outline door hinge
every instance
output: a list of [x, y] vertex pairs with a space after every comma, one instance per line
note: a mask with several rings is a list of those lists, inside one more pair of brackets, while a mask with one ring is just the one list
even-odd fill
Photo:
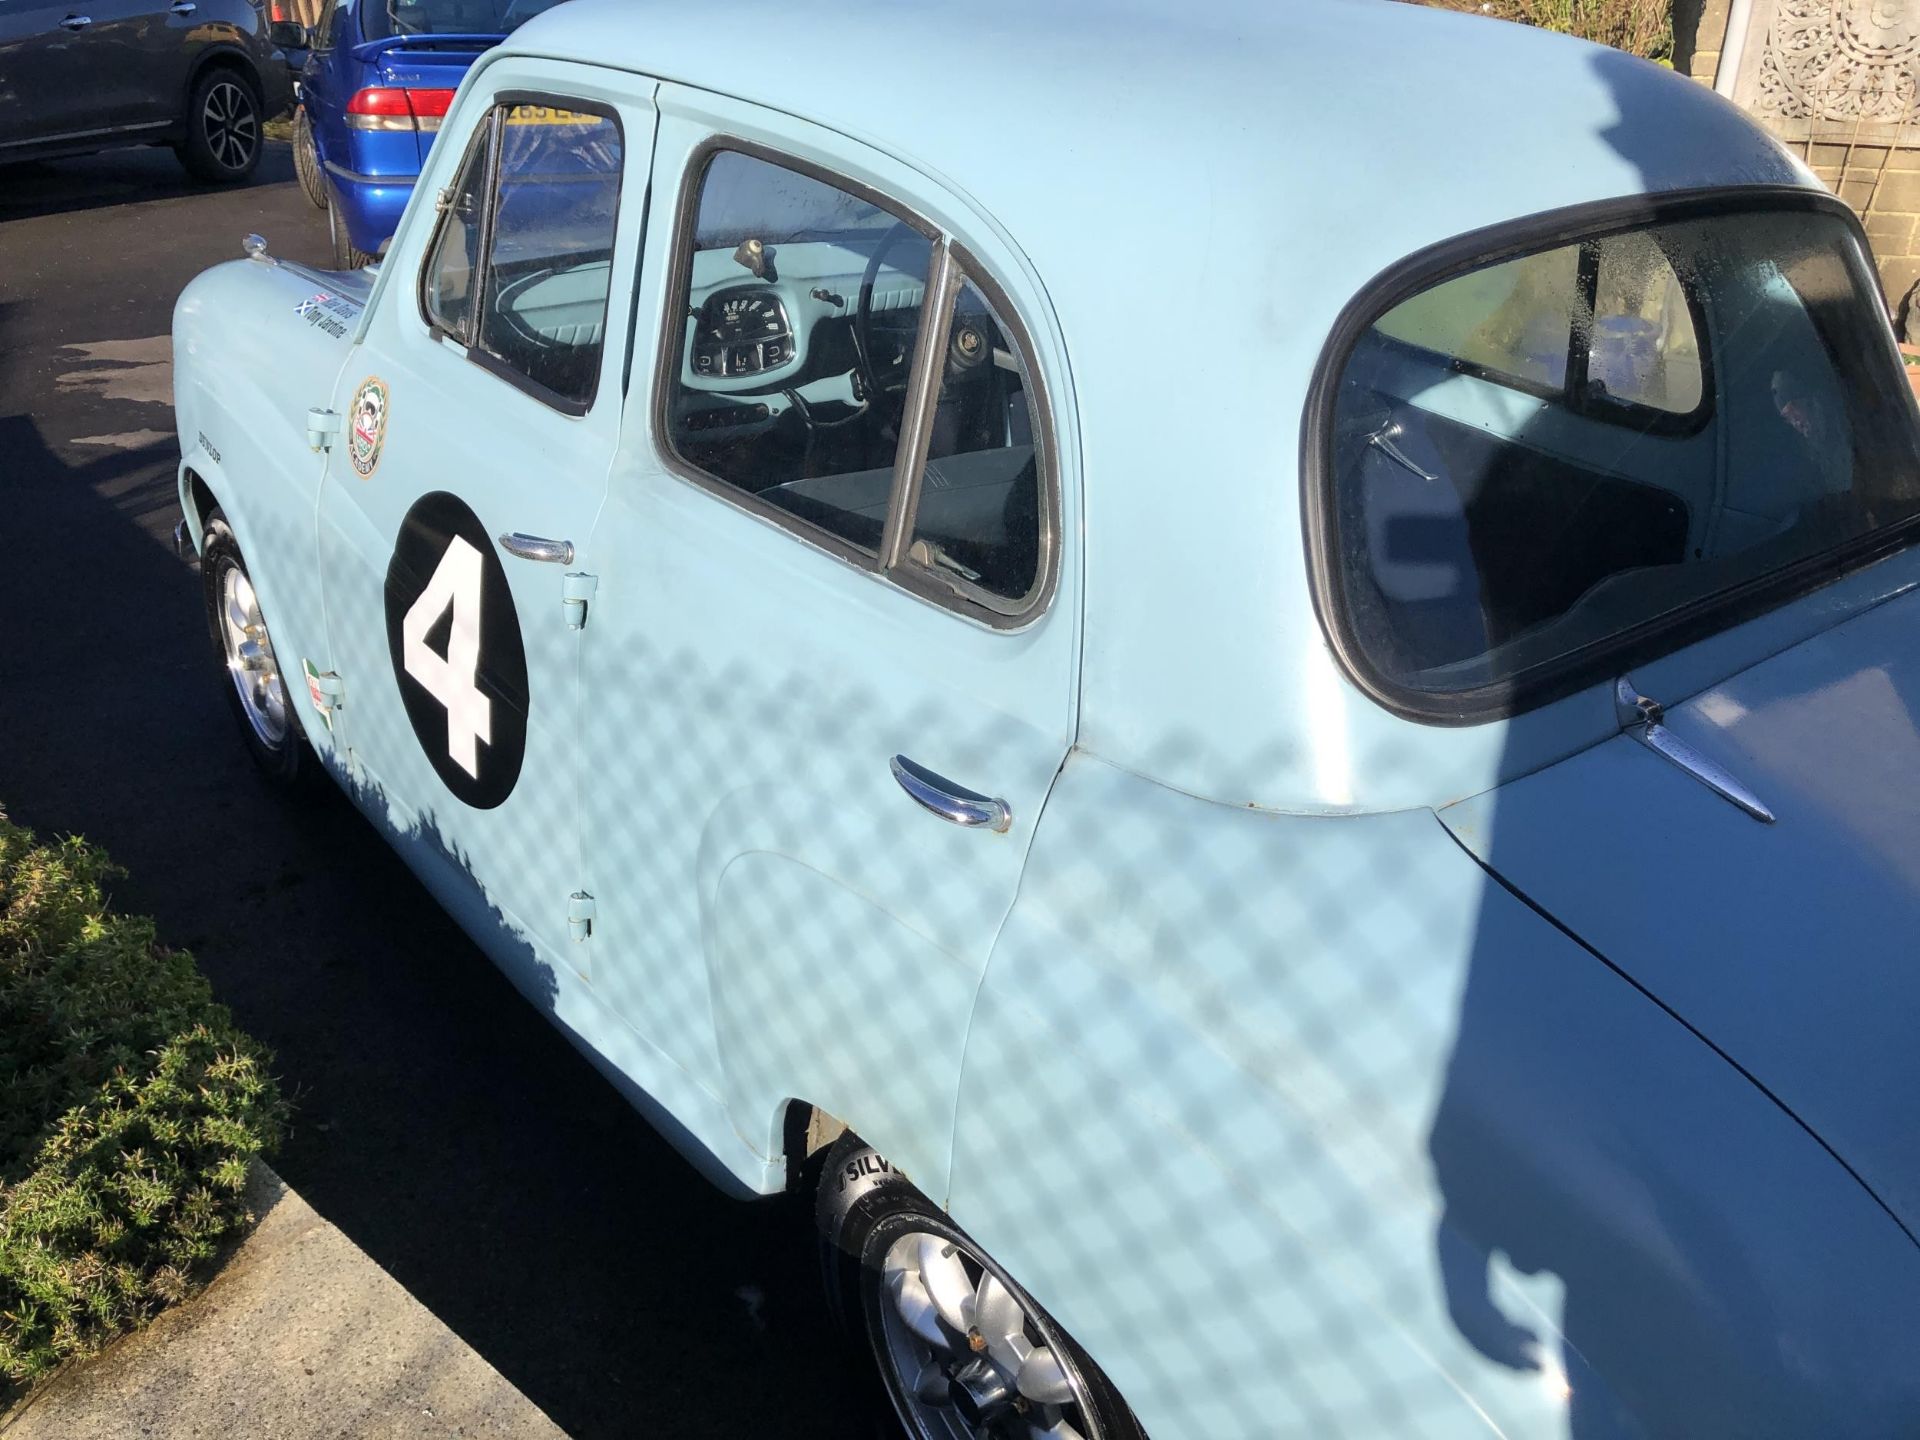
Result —
[[563, 576], [563, 607], [569, 629], [579, 630], [585, 627], [590, 603], [597, 588], [597, 578], [590, 574], [575, 572]]
[[574, 893], [568, 898], [567, 917], [570, 939], [575, 942], [587, 941], [592, 932], [592, 926], [596, 913], [594, 897], [583, 891]]
[[332, 448], [333, 438], [341, 431], [341, 416], [334, 410], [322, 407], [313, 407], [308, 410], [306, 433], [309, 449], [316, 452], [328, 451]]

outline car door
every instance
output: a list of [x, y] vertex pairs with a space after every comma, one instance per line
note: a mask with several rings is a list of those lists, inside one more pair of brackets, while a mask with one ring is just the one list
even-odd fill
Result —
[[594, 546], [604, 570], [586, 643], [584, 861], [596, 901], [594, 983], [605, 1002], [725, 1101], [740, 1135], [776, 1158], [783, 1100], [797, 1095], [845, 1118], [937, 1194], [947, 1160], [962, 1043], [988, 950], [1014, 895], [1032, 829], [1073, 737], [1077, 643], [1073, 556], [1063, 552], [1061, 416], [1046, 401], [1064, 365], [1032, 288], [1016, 306], [1001, 286], [1025, 271], [984, 224], [977, 258], [948, 237], [959, 208], [917, 172], [832, 134], [716, 97], [662, 88], [657, 194], [637, 310], [665, 323], [635, 354], [628, 428]]
[[38, 0], [0, 0], [0, 159], [8, 149], [89, 129], [104, 129], [109, 122], [100, 118], [96, 92], [88, 82], [93, 52], [87, 32], [92, 27], [89, 7], [75, 3], [48, 4]]
[[[342, 429], [331, 450], [319, 514], [319, 556], [353, 778], [364, 807], [397, 830], [402, 849], [471, 928], [504, 927], [551, 985], [554, 966], [584, 967], [584, 949], [569, 946], [569, 897], [581, 886], [577, 868], [578, 646], [584, 607], [566, 605], [575, 572], [591, 572], [590, 536], [618, 433], [627, 312], [624, 277], [632, 272], [654, 122], [648, 99], [605, 89], [588, 68], [514, 59], [495, 66], [462, 112], [391, 252], [364, 339], [331, 401]], [[485, 916], [461, 907], [483, 899]], [[438, 214], [430, 197], [448, 187]]]

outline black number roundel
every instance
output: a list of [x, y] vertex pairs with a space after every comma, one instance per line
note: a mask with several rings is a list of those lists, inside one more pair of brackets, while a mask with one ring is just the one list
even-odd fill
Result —
[[484, 809], [499, 806], [512, 792], [523, 764], [529, 696], [524, 646], [509, 584], [490, 537], [474, 512], [453, 493], [435, 492], [420, 497], [404, 518], [386, 577], [385, 610], [390, 656], [405, 709], [419, 743], [447, 788], [465, 804]]

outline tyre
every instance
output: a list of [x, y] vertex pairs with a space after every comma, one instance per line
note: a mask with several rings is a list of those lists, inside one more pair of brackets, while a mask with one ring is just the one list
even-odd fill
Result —
[[849, 1132], [829, 1150], [816, 1204], [829, 1297], [850, 1331], [864, 1336], [898, 1416], [911, 1440], [1145, 1440], [1137, 1422], [1108, 1379], [1037, 1303], [971, 1239], [873, 1149]]
[[372, 262], [375, 256], [354, 247], [337, 198], [330, 195], [326, 209], [333, 255], [333, 267], [337, 270], [351, 270], [361, 268]]
[[238, 183], [250, 177], [258, 164], [262, 147], [262, 115], [258, 92], [249, 80], [234, 69], [217, 67], [207, 70], [192, 87], [184, 120], [184, 138], [175, 149], [184, 167], [194, 177], [214, 183]]
[[315, 788], [323, 773], [320, 762], [304, 736], [243, 557], [230, 527], [217, 510], [208, 518], [201, 558], [204, 601], [215, 653], [227, 679], [226, 692], [247, 749], [263, 774], [279, 788], [302, 792]]
[[302, 191], [316, 208], [327, 209], [328, 197], [308, 114], [303, 105], [296, 109], [293, 122], [292, 150], [296, 173]]

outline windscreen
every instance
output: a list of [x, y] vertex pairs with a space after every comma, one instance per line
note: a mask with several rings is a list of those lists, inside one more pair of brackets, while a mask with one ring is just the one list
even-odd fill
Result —
[[1916, 409], [1891, 347], [1877, 288], [1850, 223], [1822, 209], [1801, 206], [1716, 214], [1569, 239], [1449, 275], [1390, 305], [1361, 332], [1336, 382], [1324, 475], [1332, 597], [1351, 659], [1411, 708], [1445, 714], [1450, 696], [1518, 695], [1556, 676], [1562, 689], [1606, 676], [1606, 653], [1727, 602], [1783, 599], [1795, 580], [1900, 541], [1920, 510]]
[[503, 35], [563, 0], [364, 0], [363, 29], [368, 41], [411, 35]]

